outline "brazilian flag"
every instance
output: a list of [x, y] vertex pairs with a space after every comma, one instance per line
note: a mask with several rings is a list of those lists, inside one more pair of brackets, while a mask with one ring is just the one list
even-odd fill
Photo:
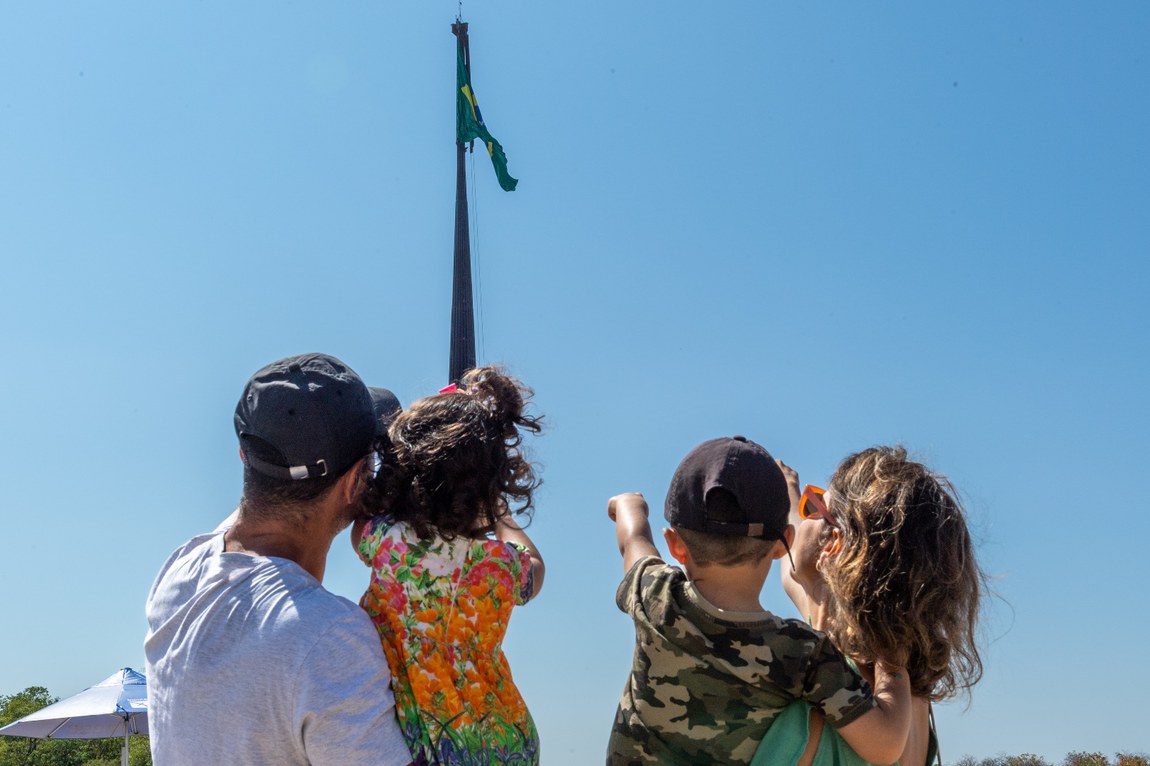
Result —
[[464, 61], [462, 46], [458, 46], [457, 82], [457, 142], [464, 143], [479, 139], [485, 142], [501, 188], [506, 191], [512, 191], [516, 189], [518, 181], [510, 176], [507, 169], [507, 158], [500, 143], [491, 136], [483, 121]]

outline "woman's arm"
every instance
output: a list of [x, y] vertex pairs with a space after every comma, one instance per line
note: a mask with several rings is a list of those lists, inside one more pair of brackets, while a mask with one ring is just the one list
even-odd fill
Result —
[[[814, 611], [814, 607], [805, 590], [795, 578], [795, 572], [790, 561], [781, 561], [779, 568], [781, 583], [786, 594], [796, 606], [802, 619], [810, 620]], [[783, 461], [775, 459], [777, 464], [785, 477], [790, 501], [790, 522], [796, 526], [796, 531], [801, 521], [798, 510], [801, 493], [798, 474], [796, 470], [787, 465]]]
[[803, 587], [794, 579], [794, 571], [789, 562], [785, 560], [780, 562], [779, 567], [781, 583], [786, 594], [795, 605], [799, 612], [801, 619], [811, 621], [814, 610], [814, 605]]
[[879, 662], [875, 669], [874, 696], [877, 706], [850, 723], [838, 728], [838, 732], [857, 754], [866, 760], [876, 764], [892, 764], [898, 760], [906, 747], [910, 728], [912, 705], [909, 677], [904, 668], [891, 667]]
[[[914, 697], [911, 702], [911, 721], [907, 743], [898, 760], [899, 764], [911, 765], [925, 763], [929, 751], [930, 733], [930, 702], [924, 698]], [[834, 752], [835, 763], [841, 762], [845, 754], [837, 748], [848, 748], [840, 733], [832, 729], [829, 733], [827, 741], [823, 741], [823, 730], [825, 726], [825, 718], [819, 710], [808, 707], [809, 736], [806, 749], [793, 766], [811, 766], [817, 756], [821, 759]], [[768, 739], [771, 735], [769, 731], [763, 745], [769, 745]], [[847, 759], [848, 764], [853, 762]]]
[[809, 735], [807, 744], [803, 753], [795, 766], [811, 766], [817, 753], [825, 723], [825, 718], [821, 712], [815, 709], [811, 709], [809, 715]]
[[505, 542], [519, 544], [527, 549], [531, 560], [533, 589], [531, 595], [532, 599], [537, 596], [542, 587], [545, 573], [545, 564], [538, 548], [527, 534], [517, 523], [511, 513], [505, 512], [497, 519], [494, 532], [496, 539]]

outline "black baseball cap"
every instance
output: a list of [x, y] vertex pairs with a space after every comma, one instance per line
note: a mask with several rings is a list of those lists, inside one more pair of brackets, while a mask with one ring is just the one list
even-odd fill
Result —
[[783, 539], [788, 520], [790, 501], [785, 477], [773, 458], [765, 448], [743, 436], [707, 440], [695, 448], [685, 457], [676, 470], [665, 502], [665, 518], [673, 526], [706, 533], [771, 540]]
[[234, 425], [243, 449], [246, 437], [258, 438], [282, 456], [282, 464], [272, 462], [244, 447], [245, 464], [259, 473], [280, 479], [300, 480], [340, 475], [371, 451], [375, 438], [400, 409], [398, 399], [387, 389], [369, 389], [352, 369], [335, 357], [316, 352], [278, 360], [257, 371], [247, 383], [235, 410]]

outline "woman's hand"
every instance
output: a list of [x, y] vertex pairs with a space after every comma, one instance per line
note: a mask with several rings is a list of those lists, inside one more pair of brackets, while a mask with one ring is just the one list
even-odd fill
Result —
[[797, 516], [801, 492], [799, 478], [799, 474], [792, 468], [777, 458], [776, 462], [786, 479], [792, 517], [793, 518]]
[[790, 505], [790, 522], [796, 527], [795, 542], [792, 546], [792, 557], [790, 562], [784, 561], [780, 562], [779, 570], [780, 580], [785, 592], [795, 605], [801, 618], [805, 619], [818, 629], [822, 627], [821, 604], [825, 598], [820, 587], [817, 593], [808, 593], [807, 586], [815, 587], [816, 583], [806, 582], [806, 586], [797, 579], [799, 574], [794, 568], [794, 557], [799, 556], [801, 561], [802, 547], [799, 545], [803, 522], [799, 515], [799, 504], [801, 497], [799, 477], [797, 471], [780, 460], [776, 459], [777, 464], [786, 480]]

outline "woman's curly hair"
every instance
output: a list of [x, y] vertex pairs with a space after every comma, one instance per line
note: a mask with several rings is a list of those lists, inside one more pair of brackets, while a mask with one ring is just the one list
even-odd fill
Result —
[[523, 432], [539, 433], [541, 418], [523, 413], [533, 392], [497, 366], [488, 366], [468, 371], [461, 380], [457, 391], [420, 399], [398, 415], [391, 425], [381, 451], [381, 466], [366, 492], [365, 506], [369, 513], [383, 513], [411, 525], [419, 537], [438, 535], [446, 539], [492, 532], [495, 520], [504, 513], [527, 514], [533, 506], [533, 494], [541, 482], [520, 448]]
[[820, 569], [833, 597], [827, 632], [845, 654], [867, 664], [879, 660], [907, 667], [913, 694], [937, 701], [969, 690], [982, 676], [982, 663], [974, 638], [986, 581], [975, 557], [963, 510], [948, 479], [907, 458], [906, 450], [900, 447], [876, 447], [851, 455], [840, 464], [827, 486], [830, 509], [843, 534], [842, 552], [825, 560]]

